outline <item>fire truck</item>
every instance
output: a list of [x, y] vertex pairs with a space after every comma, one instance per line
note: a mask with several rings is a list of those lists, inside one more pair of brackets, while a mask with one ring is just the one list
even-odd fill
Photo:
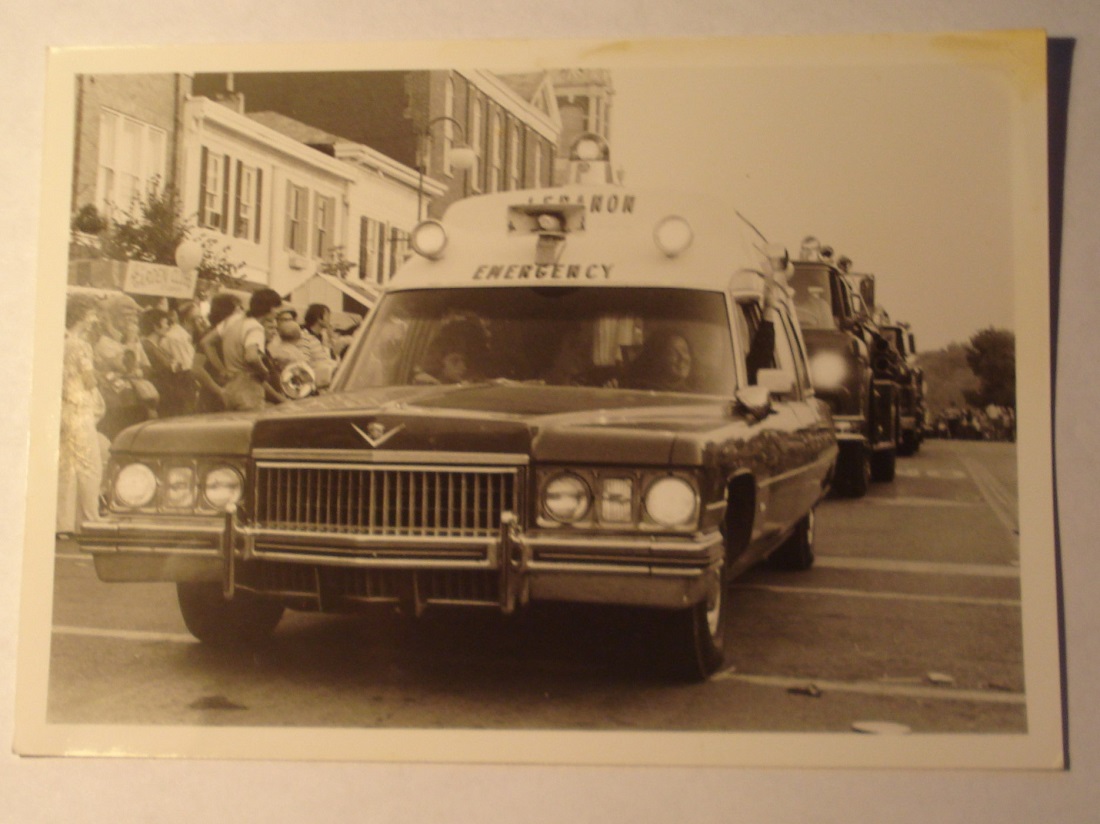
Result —
[[798, 261], [794, 262], [790, 282], [797, 314], [808, 349], [811, 375], [816, 394], [830, 403], [840, 449], [834, 485], [835, 493], [848, 497], [863, 497], [872, 481], [889, 483], [895, 475], [899, 425], [899, 384], [896, 352], [874, 318], [874, 276], [852, 273], [850, 258], [836, 258], [833, 249], [808, 236], [803, 242]]
[[900, 385], [899, 398], [899, 428], [897, 450], [900, 456], [911, 456], [918, 451], [922, 442], [927, 419], [925, 380], [923, 372], [917, 361], [915, 336], [907, 322], [889, 322], [883, 325], [883, 333], [888, 337], [898, 357], [897, 371]]
[[728, 637], [730, 579], [762, 559], [784, 569], [806, 569], [814, 560], [815, 508], [829, 489], [838, 448], [830, 411], [815, 395], [789, 290], [787, 252], [767, 244], [733, 209], [710, 197], [639, 191], [608, 183], [606, 145], [586, 135], [573, 149], [578, 180], [562, 188], [503, 192], [457, 201], [440, 221], [424, 221], [411, 234], [412, 256], [353, 340], [328, 392], [259, 411], [152, 421], [124, 431], [111, 447], [106, 516], [83, 526], [78, 538], [104, 582], [172, 581], [187, 628], [205, 644], [244, 645], [272, 633], [286, 609], [318, 612], [490, 608], [509, 615], [542, 600], [642, 610], [655, 664], [678, 677], [704, 679], [720, 667]]

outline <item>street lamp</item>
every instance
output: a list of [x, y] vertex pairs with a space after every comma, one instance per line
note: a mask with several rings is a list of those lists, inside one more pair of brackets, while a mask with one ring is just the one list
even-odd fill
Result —
[[418, 156], [418, 170], [419, 174], [418, 189], [418, 202], [417, 217], [418, 221], [423, 219], [424, 180], [431, 139], [431, 130], [434, 125], [443, 122], [447, 122], [457, 129], [462, 138], [450, 146], [450, 162], [453, 169], [460, 171], [466, 171], [473, 168], [477, 159], [475, 151], [464, 142], [464, 130], [461, 124], [451, 116], [443, 115], [431, 119], [426, 125], [419, 137]]

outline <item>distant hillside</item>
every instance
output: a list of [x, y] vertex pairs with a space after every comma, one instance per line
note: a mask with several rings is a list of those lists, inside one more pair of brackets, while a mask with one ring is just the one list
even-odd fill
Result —
[[962, 407], [966, 406], [963, 391], [977, 389], [979, 385], [978, 379], [973, 373], [966, 360], [966, 348], [964, 344], [953, 343], [942, 349], [919, 353], [918, 362], [923, 370], [927, 388], [926, 399], [930, 413], [934, 415], [952, 403]]

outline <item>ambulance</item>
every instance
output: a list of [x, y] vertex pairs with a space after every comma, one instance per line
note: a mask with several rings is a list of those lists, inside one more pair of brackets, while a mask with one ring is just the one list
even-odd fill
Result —
[[440, 221], [425, 221], [412, 234], [413, 257], [400, 270], [349, 348], [329, 392], [260, 411], [154, 421], [124, 431], [112, 446], [107, 513], [102, 521], [85, 524], [78, 541], [94, 558], [99, 577], [106, 582], [173, 581], [188, 630], [208, 644], [240, 646], [268, 636], [287, 609], [321, 612], [492, 608], [508, 615], [540, 601], [631, 608], [650, 637], [647, 654], [655, 666], [679, 679], [705, 679], [721, 667], [729, 633], [729, 581], [760, 560], [791, 570], [808, 568], [814, 560], [815, 508], [829, 488], [838, 448], [828, 407], [813, 394], [804, 345], [784, 277], [789, 265], [784, 251], [768, 243], [736, 210], [711, 197], [636, 190], [609, 182], [606, 143], [587, 135], [574, 146], [576, 181], [560, 188], [504, 192], [457, 201]]

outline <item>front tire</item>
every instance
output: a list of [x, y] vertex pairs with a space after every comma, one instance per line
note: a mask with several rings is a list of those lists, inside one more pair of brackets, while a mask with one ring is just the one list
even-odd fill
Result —
[[774, 568], [790, 571], [804, 571], [812, 567], [815, 559], [814, 545], [815, 537], [815, 512], [812, 508], [803, 519], [797, 525], [793, 534], [769, 556], [769, 561]]
[[176, 584], [180, 610], [186, 627], [199, 640], [214, 647], [231, 647], [253, 645], [269, 637], [282, 617], [284, 610], [282, 604], [261, 598], [249, 592], [237, 592], [231, 600], [224, 599], [220, 583], [205, 583], [181, 582]]
[[835, 472], [835, 488], [839, 496], [850, 498], [861, 498], [867, 493], [871, 477], [871, 467], [866, 446], [861, 442], [846, 442], [841, 444]]
[[721, 667], [724, 660], [726, 632], [729, 620], [727, 586], [720, 568], [709, 573], [708, 594], [704, 600], [688, 608], [656, 616], [662, 626], [664, 642], [657, 647], [668, 667], [669, 674], [678, 681], [697, 682], [705, 681]]
[[902, 433], [901, 441], [898, 446], [898, 455], [906, 457], [914, 455], [918, 452], [920, 445], [920, 438], [918, 432], [911, 430], [907, 430]]

